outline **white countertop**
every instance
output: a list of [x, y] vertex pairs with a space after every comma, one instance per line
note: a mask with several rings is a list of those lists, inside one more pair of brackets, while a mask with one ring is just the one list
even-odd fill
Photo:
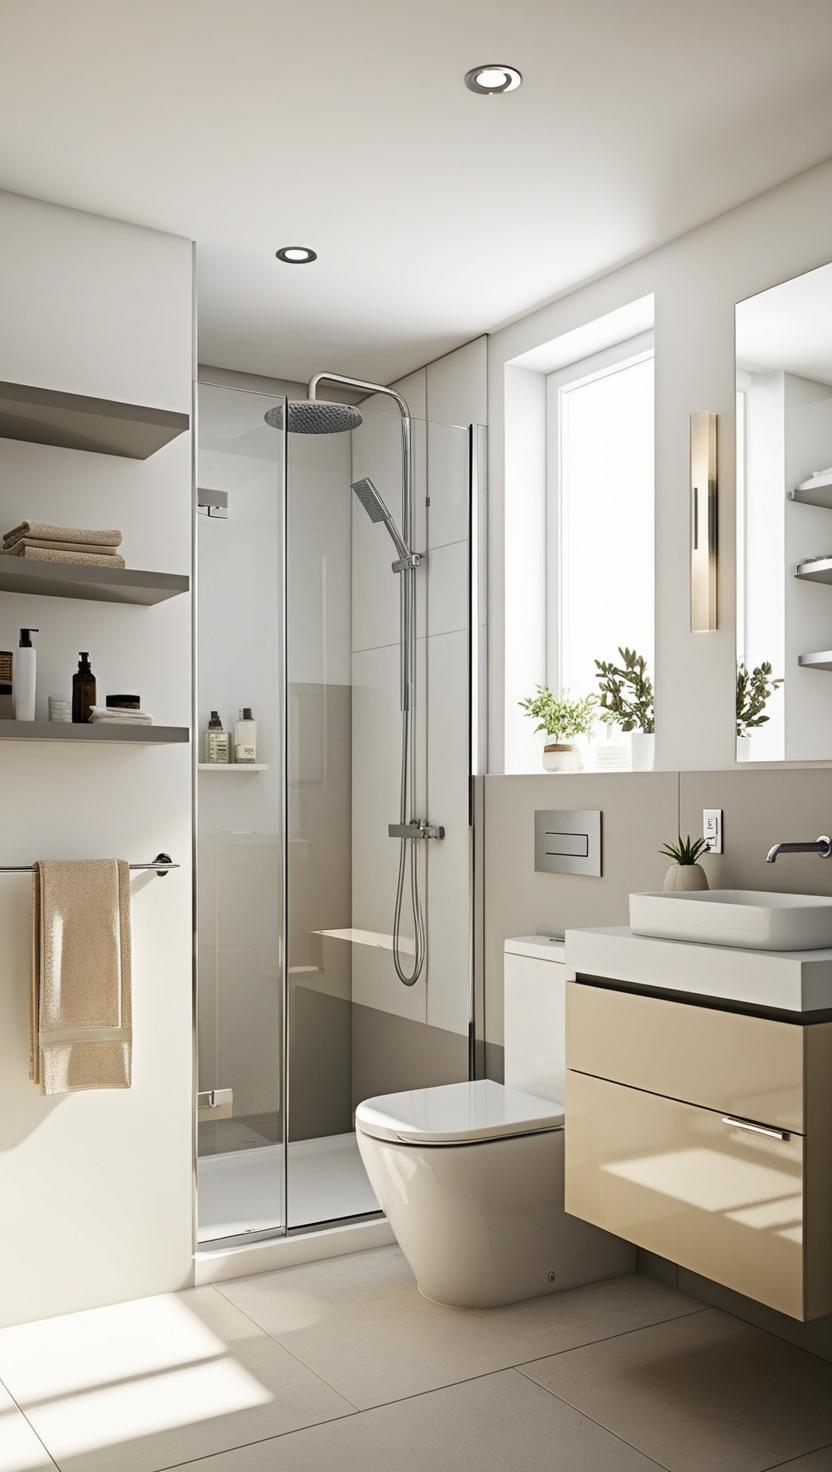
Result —
[[569, 971], [627, 983], [783, 1011], [804, 1012], [832, 1009], [832, 949], [791, 952], [769, 952], [637, 936], [628, 926], [566, 930], [566, 964]]

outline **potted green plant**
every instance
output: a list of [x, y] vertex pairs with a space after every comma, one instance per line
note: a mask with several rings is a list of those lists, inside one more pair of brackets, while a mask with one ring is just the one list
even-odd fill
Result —
[[665, 845], [658, 851], [672, 860], [664, 878], [663, 887], [664, 892], [695, 891], [707, 890], [709, 886], [707, 875], [698, 861], [709, 849], [709, 843], [703, 838], [692, 839], [689, 834], [684, 840], [679, 834], [676, 842]]
[[578, 754], [574, 744], [575, 739], [591, 733], [597, 701], [594, 695], [571, 699], [567, 691], [553, 692], [547, 684], [537, 685], [535, 695], [519, 702], [528, 717], [537, 719], [536, 732], [543, 732], [552, 739], [543, 747], [543, 769], [550, 772], [576, 771], [579, 767]]
[[611, 661], [595, 660], [596, 674], [600, 688], [599, 702], [601, 718], [607, 725], [618, 725], [625, 732], [630, 734], [631, 766], [634, 771], [649, 771], [653, 768], [655, 737], [654, 692], [645, 658], [634, 650], [619, 646], [620, 665]]
[[767, 660], [749, 670], [745, 660], [739, 660], [737, 666], [736, 689], [736, 731], [738, 760], [747, 760], [752, 732], [767, 723], [770, 718], [766, 711], [766, 707], [772, 695], [784, 682], [783, 678], [772, 678], [772, 665]]

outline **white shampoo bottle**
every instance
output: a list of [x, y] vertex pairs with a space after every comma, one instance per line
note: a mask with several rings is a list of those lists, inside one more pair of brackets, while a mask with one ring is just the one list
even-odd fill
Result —
[[240, 764], [256, 762], [257, 725], [253, 717], [251, 708], [244, 706], [236, 723], [235, 734], [235, 761]]
[[40, 631], [32, 628], [21, 628], [19, 647], [13, 669], [13, 689], [14, 715], [16, 720], [31, 722], [35, 721], [36, 689], [36, 672], [37, 650], [32, 646], [31, 635]]

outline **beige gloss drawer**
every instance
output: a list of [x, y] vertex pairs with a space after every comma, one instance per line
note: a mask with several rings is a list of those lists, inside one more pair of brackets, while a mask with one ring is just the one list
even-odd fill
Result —
[[769, 1123], [792, 1131], [804, 1132], [804, 1028], [798, 1025], [576, 982], [567, 984], [566, 1060], [569, 1068], [708, 1108]]
[[803, 1223], [803, 1138], [796, 1134], [782, 1140], [725, 1124], [720, 1114], [581, 1074], [567, 1073], [565, 1201], [566, 1211], [793, 1317], [807, 1318], [804, 1284]]

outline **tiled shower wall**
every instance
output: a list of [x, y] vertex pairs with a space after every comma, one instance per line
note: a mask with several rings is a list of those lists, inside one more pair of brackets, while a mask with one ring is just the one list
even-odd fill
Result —
[[[419, 761], [417, 801], [424, 815], [446, 827], [446, 838], [421, 855], [429, 940], [427, 968], [416, 985], [408, 989], [396, 979], [390, 949], [352, 946], [353, 1101], [378, 1093], [462, 1079], [467, 1075], [469, 935], [468, 714], [468, 424], [486, 422], [486, 340], [481, 338], [398, 383], [414, 417], [414, 458], [416, 493], [415, 546], [428, 553], [427, 567], [418, 573], [417, 738]], [[371, 525], [357, 503], [353, 510], [353, 700], [352, 927], [390, 936], [398, 847], [387, 835], [387, 823], [398, 819], [399, 723], [398, 591], [382, 529]], [[389, 400], [371, 400], [363, 428], [353, 435], [353, 476], [372, 475], [398, 520], [400, 513], [399, 414]]]

